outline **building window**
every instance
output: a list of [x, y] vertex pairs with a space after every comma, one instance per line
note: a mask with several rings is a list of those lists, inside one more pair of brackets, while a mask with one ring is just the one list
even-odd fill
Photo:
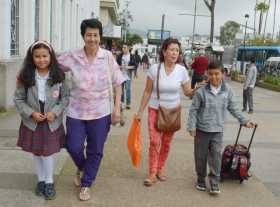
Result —
[[35, 3], [35, 38], [34, 36], [35, 40], [34, 38], [35, 42], [37, 40], [39, 40], [39, 16], [40, 12], [39, 14], [40, 10], [40, 0], [36, 0]]
[[11, 0], [11, 48], [11, 55], [14, 56], [19, 55], [19, 0]]

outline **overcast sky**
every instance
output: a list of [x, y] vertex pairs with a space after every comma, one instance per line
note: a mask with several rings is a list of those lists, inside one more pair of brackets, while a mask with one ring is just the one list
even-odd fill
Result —
[[[161, 23], [161, 18], [162, 14], [166, 14], [165, 26], [167, 30], [171, 30], [171, 35], [174, 36], [190, 35], [192, 33], [193, 17], [189, 16], [180, 16], [179, 13], [194, 13], [194, 4], [195, 0], [130, 0], [129, 8], [133, 16], [134, 21], [131, 24], [131, 28], [146, 31], [149, 29], [160, 29]], [[250, 15], [247, 25], [253, 27], [254, 23], [254, 7], [256, 0], [216, 0], [215, 19], [215, 34], [219, 36], [219, 29], [227, 20], [232, 20], [245, 25], [245, 19], [244, 17], [246, 13]], [[204, 17], [197, 17], [196, 33], [203, 34], [209, 34], [210, 28], [210, 18]], [[267, 31], [272, 33], [274, 0], [271, 0], [272, 4], [270, 10], [270, 14], [268, 18]], [[209, 15], [209, 12], [203, 0], [198, 0], [198, 4], [197, 13]], [[275, 30], [279, 32], [280, 20], [280, 1], [277, 0], [278, 4], [277, 7], [278, 13], [276, 19], [276, 26]], [[120, 0], [122, 7], [124, 4], [125, 0]]]

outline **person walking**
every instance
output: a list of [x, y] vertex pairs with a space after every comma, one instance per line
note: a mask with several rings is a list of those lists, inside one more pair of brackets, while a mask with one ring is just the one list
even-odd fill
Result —
[[69, 92], [65, 82], [65, 75], [60, 69], [53, 49], [50, 44], [45, 41], [40, 40], [33, 43], [29, 48], [25, 57], [23, 67], [18, 75], [17, 85], [14, 96], [14, 102], [17, 110], [21, 117], [17, 146], [21, 147], [24, 151], [32, 153], [34, 158], [38, 182], [35, 190], [36, 196], [44, 196], [46, 200], [51, 200], [55, 198], [56, 194], [53, 177], [54, 171], [54, 159], [53, 154], [58, 153], [65, 144], [65, 130], [62, 122], [63, 118], [63, 112], [68, 104], [69, 96]]
[[122, 51], [122, 53], [118, 56], [117, 61], [120, 67], [122, 72], [126, 79], [122, 86], [123, 91], [121, 99], [122, 104], [125, 105], [126, 110], [131, 108], [131, 87], [132, 73], [136, 68], [136, 62], [135, 57], [131, 54], [129, 50], [129, 46], [127, 44], [123, 44]]
[[[169, 132], [161, 132], [155, 125], [158, 116], [159, 104], [167, 108], [171, 108], [180, 106], [180, 90], [181, 88], [186, 96], [192, 96], [194, 91], [191, 89], [191, 85], [187, 70], [182, 66], [177, 63], [181, 49], [181, 45], [177, 39], [169, 38], [163, 42], [160, 52], [160, 63], [152, 66], [148, 71], [146, 85], [137, 114], [137, 118], [141, 120], [146, 106], [148, 104], [148, 113], [149, 145], [149, 176], [144, 181], [144, 186], [152, 186], [157, 180], [166, 181], [165, 168], [166, 161], [169, 153], [171, 142], [174, 136], [175, 131]], [[160, 100], [158, 99], [157, 92], [157, 77], [159, 82], [158, 89], [159, 87]]]
[[[70, 73], [70, 102], [67, 111], [66, 125], [67, 131], [66, 147], [77, 168], [77, 172], [74, 181], [75, 185], [81, 187], [78, 196], [81, 201], [85, 201], [91, 199], [90, 188], [95, 180], [102, 160], [104, 147], [110, 129], [110, 125], [120, 122], [120, 111], [121, 85], [125, 80], [111, 52], [100, 47], [103, 29], [100, 21], [93, 18], [83, 20], [81, 24], [81, 33], [84, 43], [84, 47], [82, 48], [66, 52], [57, 58], [63, 70]], [[85, 149], [85, 141], [87, 144]]]

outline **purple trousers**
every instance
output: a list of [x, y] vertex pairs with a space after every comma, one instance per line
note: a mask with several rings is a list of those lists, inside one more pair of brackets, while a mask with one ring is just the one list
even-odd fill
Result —
[[[67, 117], [66, 122], [67, 133], [66, 138], [66, 147], [75, 164], [80, 171], [83, 171], [83, 176], [81, 180], [81, 187], [90, 187], [95, 179], [97, 175], [100, 164], [103, 156], [103, 152], [104, 144], [106, 140], [108, 133], [110, 129], [111, 120], [111, 116], [109, 115], [99, 119], [93, 120], [83, 120]], [[86, 153], [85, 150], [85, 140], [86, 142]]]

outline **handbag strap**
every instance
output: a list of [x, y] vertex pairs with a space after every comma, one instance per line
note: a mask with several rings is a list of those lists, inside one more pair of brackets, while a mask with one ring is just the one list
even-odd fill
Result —
[[159, 83], [160, 71], [161, 63], [158, 64], [157, 73], [157, 82], [156, 86], [157, 94], [158, 102], [160, 99], [160, 94], [159, 87]]
[[114, 105], [113, 102], [114, 98], [113, 95], [113, 91], [112, 78], [111, 67], [109, 55], [109, 52], [106, 52], [107, 56], [107, 70], [106, 70], [108, 78], [109, 92], [110, 107], [110, 111], [112, 114]]

